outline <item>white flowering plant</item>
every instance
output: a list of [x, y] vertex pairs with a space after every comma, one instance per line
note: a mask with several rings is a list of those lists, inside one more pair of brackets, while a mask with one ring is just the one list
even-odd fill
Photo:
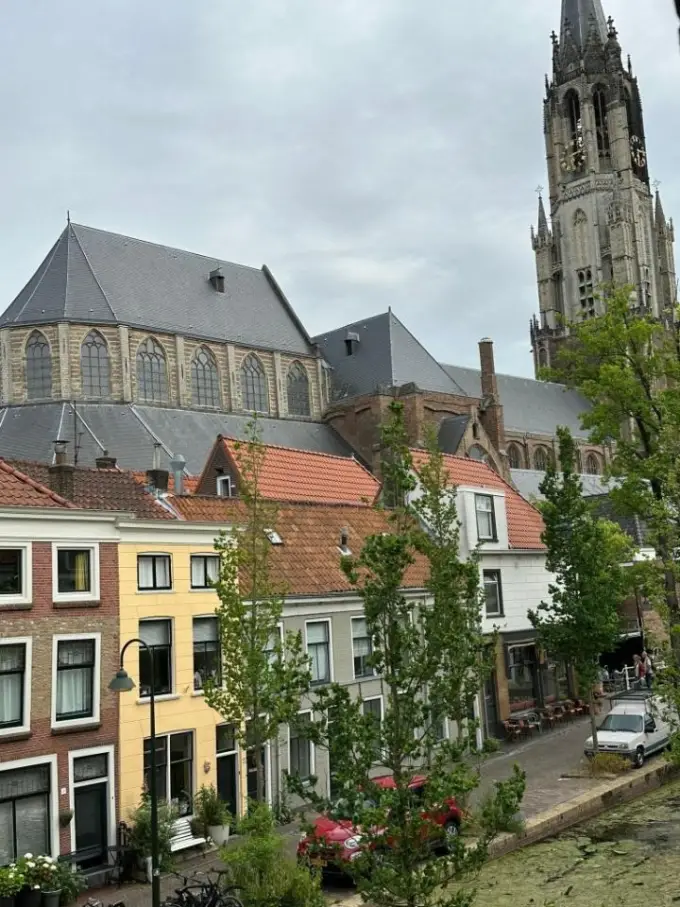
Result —
[[16, 862], [24, 877], [25, 885], [34, 890], [51, 891], [58, 889], [59, 875], [57, 863], [52, 857], [44, 855], [35, 856], [29, 853]]
[[8, 866], [0, 867], [0, 897], [7, 898], [11, 898], [20, 892], [25, 884], [25, 877], [19, 866], [15, 864], [11, 864]]

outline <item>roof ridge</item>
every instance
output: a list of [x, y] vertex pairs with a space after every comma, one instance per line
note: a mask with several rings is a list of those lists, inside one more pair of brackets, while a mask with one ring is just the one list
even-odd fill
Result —
[[71, 222], [71, 225], [95, 232], [117, 237], [144, 245], [152, 246], [165, 249], [172, 252], [177, 252], [198, 257], [215, 264], [222, 263], [239, 267], [246, 268], [255, 272], [261, 272], [261, 268], [255, 266], [243, 264], [214, 256], [210, 256], [189, 250], [176, 246], [172, 246], [162, 243], [154, 242], [125, 234], [77, 223]]
[[[560, 382], [546, 381], [528, 376], [514, 375], [508, 373], [496, 371], [496, 378], [510, 378], [516, 380], [529, 381], [535, 384], [539, 384], [542, 386], [552, 386], [561, 388], [568, 390], [578, 391], [578, 390]], [[450, 363], [439, 363], [445, 371], [448, 368], [466, 370], [474, 372], [481, 376], [481, 368], [477, 366], [463, 366]]]
[[358, 319], [350, 323], [333, 328], [326, 331], [322, 331], [314, 335], [312, 339], [315, 340], [324, 336], [337, 333], [344, 330], [348, 330], [360, 324], [365, 324], [374, 321], [379, 318], [382, 318], [389, 314], [389, 307], [388, 310], [384, 312], [379, 312], [373, 315], [363, 318]]
[[460, 391], [462, 396], [468, 397], [469, 396], [465, 391], [455, 380], [452, 376], [448, 374], [441, 364], [427, 349], [423, 344], [404, 324], [394, 313], [390, 307], [388, 310], [388, 317], [390, 321], [390, 346], [391, 344], [391, 322], [393, 318], [404, 331], [408, 334], [427, 356], [438, 368], [445, 377]]
[[[338, 460], [345, 462], [355, 462], [370, 475], [375, 478], [371, 472], [363, 466], [355, 456], [345, 456], [338, 454], [334, 454], [323, 451], [316, 451], [290, 447], [284, 445], [261, 442], [263, 447], [289, 451], [301, 454]], [[247, 444], [248, 442], [225, 435], [222, 436], [224, 441], [237, 442], [241, 444]]]
[[[69, 227], [78, 245], [92, 276], [100, 291], [115, 321], [120, 322], [111, 304], [109, 299], [96, 274], [75, 230], [75, 226], [73, 223], [69, 223]], [[68, 261], [67, 259], [67, 286], [68, 284]]]
[[74, 504], [61, 496], [48, 487], [36, 481], [7, 462], [4, 458], [0, 457], [0, 469], [7, 474], [12, 475], [23, 483], [36, 490], [63, 506], [70, 509], [78, 509]]
[[[68, 225], [62, 232], [55, 243], [44, 261], [45, 266], [39, 279], [36, 283], [32, 291], [24, 303], [14, 319], [20, 317], [24, 310], [35, 295], [51, 265], [56, 253], [58, 247], [68, 229]], [[30, 279], [22, 289], [19, 294], [23, 291], [30, 281]]]

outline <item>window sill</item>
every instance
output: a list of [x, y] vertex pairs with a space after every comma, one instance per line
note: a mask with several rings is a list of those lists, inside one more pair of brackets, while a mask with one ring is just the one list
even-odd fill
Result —
[[51, 729], [51, 735], [56, 736], [90, 731], [99, 729], [102, 725], [102, 721], [93, 719], [79, 723], [72, 723], [64, 722], [63, 724], [53, 725]]
[[29, 610], [33, 608], [33, 603], [26, 601], [16, 601], [12, 602], [0, 600], [0, 611]]
[[176, 591], [173, 587], [169, 588], [149, 589], [137, 589], [135, 593], [145, 595], [154, 594], [170, 594]]
[[53, 601], [53, 606], [55, 609], [86, 608], [97, 608], [101, 606], [101, 600], [99, 599], [82, 600], [78, 599], [73, 600], [61, 599]]
[[[181, 698], [180, 694], [174, 693], [169, 694], [160, 694], [155, 696], [154, 701], [156, 703], [165, 701], [169, 701], [178, 700]], [[149, 705], [151, 700], [150, 701], [150, 697], [146, 697], [137, 699], [137, 705]]]
[[486, 613], [485, 616], [486, 619], [503, 619], [505, 616], [503, 612], [499, 612], [497, 613]]
[[32, 735], [31, 729], [26, 727], [16, 727], [0, 730], [0, 744], [23, 741], [30, 739]]

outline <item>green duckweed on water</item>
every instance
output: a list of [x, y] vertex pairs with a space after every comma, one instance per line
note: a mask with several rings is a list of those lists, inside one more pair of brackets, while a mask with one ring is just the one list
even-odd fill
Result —
[[680, 781], [661, 789], [563, 833], [556, 838], [534, 845], [487, 864], [480, 877], [475, 907], [618, 907], [665, 907], [680, 904]]

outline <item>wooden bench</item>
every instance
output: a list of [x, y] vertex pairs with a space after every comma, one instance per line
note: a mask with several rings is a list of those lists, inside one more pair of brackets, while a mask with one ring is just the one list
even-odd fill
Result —
[[187, 818], [180, 818], [175, 823], [173, 827], [173, 835], [170, 845], [171, 852], [176, 852], [199, 846], [206, 843], [205, 837], [195, 837], [191, 830], [190, 820]]

